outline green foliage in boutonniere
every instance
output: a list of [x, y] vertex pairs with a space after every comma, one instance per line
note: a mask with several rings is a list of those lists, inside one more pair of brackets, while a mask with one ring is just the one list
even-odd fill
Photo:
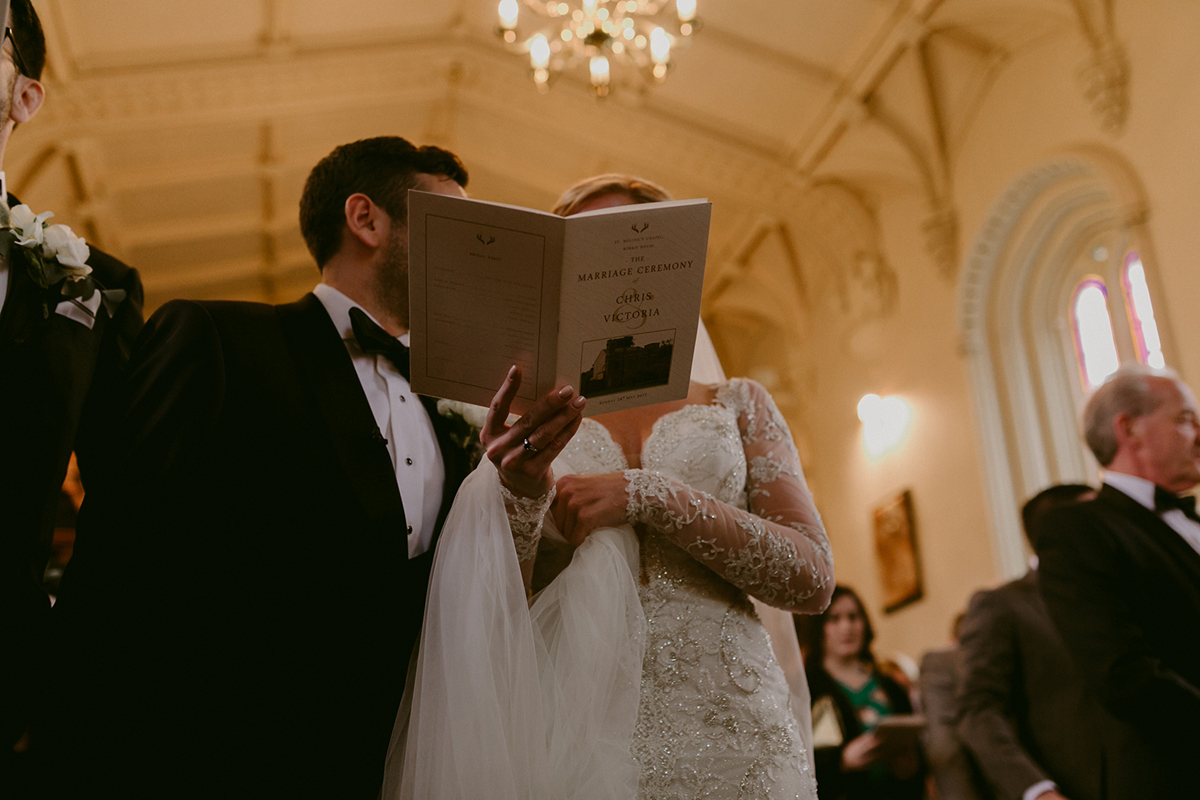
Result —
[[[5, 236], [4, 246], [11, 265], [23, 264], [32, 280], [40, 287], [47, 290], [57, 289], [61, 299], [89, 300], [96, 291], [104, 289], [92, 278], [92, 268], [86, 263], [90, 255], [90, 249], [84, 239], [74, 234], [68, 226], [61, 224], [48, 225], [46, 221], [54, 216], [51, 211], [35, 215], [27, 205], [22, 204], [10, 209], [0, 202], [0, 226]], [[110, 315], [124, 298], [124, 290], [103, 290], [102, 297]]]
[[448, 435], [451, 441], [468, 454], [470, 465], [474, 469], [482, 457], [484, 452], [479, 433], [486, 421], [487, 408], [441, 398], [437, 402], [437, 413], [446, 420]]

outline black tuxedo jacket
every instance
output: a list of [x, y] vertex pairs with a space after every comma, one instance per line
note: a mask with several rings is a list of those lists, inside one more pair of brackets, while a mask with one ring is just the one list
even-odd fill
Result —
[[1115, 770], [1109, 766], [1127, 747], [1139, 748], [1139, 738], [1133, 730], [1111, 717], [1087, 688], [1042, 600], [1037, 571], [1031, 571], [1024, 577], [993, 590], [976, 593], [962, 622], [961, 647], [964, 657], [963, 679], [959, 696], [959, 733], [1002, 800], [1021, 800], [1026, 789], [1043, 780], [1055, 780], [1061, 794], [1074, 800], [1138, 798], [1152, 776]]
[[1149, 772], [1141, 797], [1185, 796], [1182, 781], [1194, 776], [1200, 714], [1200, 555], [1153, 512], [1107, 484], [1094, 500], [1054, 511], [1046, 519], [1039, 545], [1041, 590], [1049, 612], [1090, 689], [1114, 716], [1134, 727], [1146, 749], [1127, 748], [1109, 765], [1113, 770]]
[[[433, 552], [408, 559], [405, 514], [390, 458], [343, 342], [320, 301], [311, 294], [291, 305], [170, 302], [151, 318], [134, 351], [122, 397], [123, 420], [104, 481], [90, 490], [79, 518], [76, 547], [55, 612], [62, 627], [65, 698], [48, 726], [50, 745], [67, 796], [376, 798], [411, 652], [420, 630]], [[450, 441], [443, 419], [431, 410], [447, 473], [438, 529], [469, 466], [466, 453]]]
[[127, 295], [111, 319], [102, 306], [92, 328], [55, 313], [60, 292], [39, 288], [21, 263], [10, 263], [6, 298], [0, 317], [0, 654], [0, 764], [28, 725], [32, 702], [39, 693], [34, 686], [42, 671], [43, 641], [49, 621], [50, 605], [41, 583], [50, 552], [55, 514], [71, 451], [78, 451], [82, 475], [90, 480], [93, 445], [104, 429], [105, 408], [142, 324], [142, 288], [136, 271], [93, 247], [88, 261], [95, 279], [107, 289], [123, 289]]

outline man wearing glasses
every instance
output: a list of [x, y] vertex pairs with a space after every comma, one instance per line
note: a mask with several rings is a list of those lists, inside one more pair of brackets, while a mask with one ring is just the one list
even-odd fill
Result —
[[[50, 601], [42, 586], [62, 484], [72, 451], [76, 451], [85, 484], [89, 478], [87, 457], [104, 431], [103, 408], [142, 324], [142, 289], [136, 271], [92, 247], [86, 263], [92, 268], [88, 288], [62, 280], [43, 287], [8, 232], [0, 233], [0, 797], [25, 797], [38, 735], [29, 729], [44, 693]], [[3, 156], [15, 126], [32, 120], [46, 97], [40, 80], [46, 52], [43, 30], [30, 0], [13, 0], [0, 4], [5, 20], [0, 71], [0, 186], [4, 186]], [[0, 207], [0, 226], [9, 226], [9, 215]], [[8, 194], [8, 207], [20, 203]]]

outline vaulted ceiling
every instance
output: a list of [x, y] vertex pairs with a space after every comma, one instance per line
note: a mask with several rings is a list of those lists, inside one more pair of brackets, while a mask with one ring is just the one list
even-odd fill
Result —
[[[930, 267], [952, 276], [960, 250], [953, 196], [953, 159], [993, 78], [1019, 50], [1052, 36], [1081, 37], [1099, 54], [1111, 39], [1111, 0], [700, 0], [703, 28], [660, 88], [622, 80], [604, 101], [592, 97], [582, 77], [566, 75], [545, 95], [534, 90], [525, 61], [507, 52], [495, 35], [495, 0], [36, 0], [48, 37], [47, 103], [38, 117], [15, 134], [6, 160], [10, 189], [142, 270], [150, 307], [176, 296], [288, 300], [309, 288], [317, 276], [295, 219], [302, 183], [314, 163], [340, 142], [392, 133], [456, 150], [471, 169], [473, 197], [545, 208], [574, 180], [600, 171], [630, 171], [660, 181], [680, 197], [707, 196], [715, 202], [708, 290], [713, 297], [737, 282], [755, 253], [769, 246], [794, 270], [792, 290], [808, 297], [845, 290], [845, 275], [865, 273], [882, 309], [895, 285], [875, 230], [871, 198], [885, 192], [909, 192], [926, 207]], [[1119, 59], [1098, 76], [1100, 89], [1120, 80]], [[1122, 112], [1099, 99], [1097, 112], [1119, 127]]]

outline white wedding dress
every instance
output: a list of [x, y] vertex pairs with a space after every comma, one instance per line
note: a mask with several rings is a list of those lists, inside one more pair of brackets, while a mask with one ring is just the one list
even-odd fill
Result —
[[[645, 532], [640, 540], [629, 526], [592, 532], [563, 572], [528, 607], [516, 554], [528, 557], [531, 545], [518, 523], [515, 547], [494, 467], [486, 460], [463, 486], [438, 545], [420, 651], [409, 677], [386, 774], [384, 798], [568, 798], [617, 800], [683, 798], [816, 798], [806, 689], [789, 615], [772, 610], [774, 647], [750, 594], [778, 609], [797, 610], [833, 579], [830, 547], [808, 492], [787, 426], [765, 389], [749, 380], [722, 383], [712, 404], [686, 406], [657, 420], [641, 454], [642, 469], [629, 470], [629, 517]], [[555, 465], [556, 474], [625, 471], [625, 458], [602, 425], [588, 418]]]

